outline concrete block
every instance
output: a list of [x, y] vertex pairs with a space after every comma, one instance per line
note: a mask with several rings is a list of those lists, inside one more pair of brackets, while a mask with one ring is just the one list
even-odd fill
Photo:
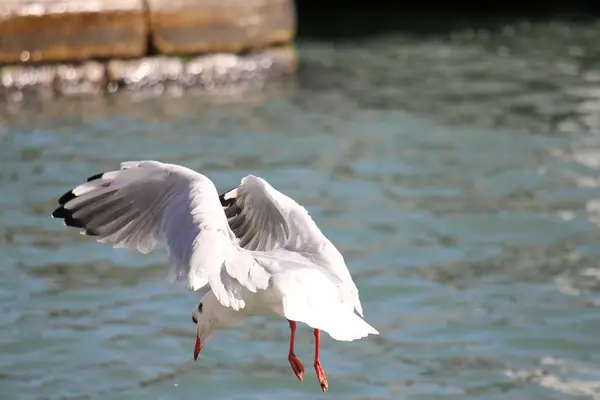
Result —
[[239, 52], [247, 50], [258, 49], [277, 44], [286, 44], [292, 41], [295, 35], [296, 25], [295, 5], [293, 0], [147, 0], [149, 8], [152, 44], [163, 54], [190, 54], [224, 52]]
[[148, 26], [144, 0], [5, 0], [0, 2], [0, 64], [49, 62], [60, 61], [83, 61], [92, 58], [135, 57], [144, 55], [146, 51]]

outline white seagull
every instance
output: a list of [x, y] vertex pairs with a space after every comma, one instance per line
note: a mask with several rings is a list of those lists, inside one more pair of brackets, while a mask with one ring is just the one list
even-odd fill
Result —
[[158, 242], [166, 243], [169, 253], [168, 273], [174, 280], [183, 281], [194, 291], [204, 288], [202, 298], [191, 314], [198, 333], [193, 356], [195, 360], [207, 339], [218, 330], [238, 325], [254, 315], [278, 315], [287, 319], [291, 330], [288, 360], [300, 382], [305, 369], [294, 353], [295, 322], [304, 322], [314, 330], [315, 342], [314, 368], [322, 390], [327, 391], [328, 383], [319, 359], [320, 330], [324, 331], [338, 341], [352, 341], [378, 332], [361, 318], [363, 314], [357, 288], [339, 251], [322, 233], [304, 208], [259, 177], [249, 175], [242, 179], [240, 185], [220, 195], [211, 180], [204, 175], [182, 166], [154, 161], [130, 161], [121, 163], [120, 169], [92, 176], [84, 183], [63, 195], [51, 217], [64, 219], [65, 225], [81, 229], [82, 234], [99, 237], [98, 241], [108, 243], [116, 247], [135, 249], [144, 254], [150, 252]]

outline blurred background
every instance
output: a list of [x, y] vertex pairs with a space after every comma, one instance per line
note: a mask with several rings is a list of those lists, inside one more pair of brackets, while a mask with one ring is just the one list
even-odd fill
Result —
[[[299, 64], [293, 76], [245, 91], [121, 91], [103, 96], [26, 97], [0, 103], [0, 395], [7, 399], [293, 399], [510, 399], [519, 400], [600, 399], [600, 230], [600, 26], [592, 2], [511, 7], [509, 2], [459, 6], [423, 5], [423, 10], [407, 12], [384, 1], [345, 7], [298, 0], [298, 30], [293, 45]], [[288, 324], [280, 319], [255, 319], [238, 329], [223, 331], [206, 344], [196, 364], [192, 358], [195, 331], [190, 315], [199, 297], [165, 280], [166, 255], [162, 248], [146, 256], [102, 245], [48, 217], [59, 196], [91, 175], [116, 168], [122, 160], [153, 159], [182, 164], [210, 176], [220, 191], [233, 187], [248, 173], [259, 175], [306, 207], [324, 232], [343, 253], [360, 291], [366, 318], [382, 335], [344, 344], [323, 335], [321, 355], [331, 392], [322, 395], [312, 368], [313, 334], [304, 324], [298, 329], [296, 354], [307, 366], [304, 383], [298, 383], [287, 362]]]

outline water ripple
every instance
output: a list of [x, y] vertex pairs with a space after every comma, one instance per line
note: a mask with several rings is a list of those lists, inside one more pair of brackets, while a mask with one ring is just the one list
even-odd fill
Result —
[[382, 332], [381, 336], [344, 344], [323, 336], [322, 359], [329, 378], [332, 396], [342, 399], [485, 399], [598, 398], [600, 359], [596, 356], [600, 298], [599, 254], [600, 225], [600, 134], [597, 115], [596, 26], [592, 23], [564, 31], [560, 24], [507, 26], [496, 32], [454, 32], [447, 38], [384, 37], [350, 45], [298, 43], [305, 65], [298, 88], [253, 98], [214, 101], [189, 93], [179, 98], [162, 97], [137, 99], [127, 95], [84, 100], [66, 99], [0, 110], [0, 267], [0, 379], [4, 393], [15, 398], [166, 399], [194, 397], [229, 399], [302, 399], [314, 397], [319, 389], [312, 369], [313, 335], [305, 325], [298, 330], [296, 355], [308, 366], [304, 384], [298, 383], [286, 361], [289, 329], [284, 320], [258, 318], [238, 329], [221, 332], [207, 343], [197, 363], [192, 362], [194, 331], [189, 314], [198, 296], [166, 281], [164, 248], [145, 256], [99, 244], [48, 218], [58, 196], [86, 177], [116, 167], [121, 160], [158, 158], [204, 171], [223, 190], [233, 187], [245, 173], [259, 174], [303, 204], [344, 255], [360, 290], [367, 318]]

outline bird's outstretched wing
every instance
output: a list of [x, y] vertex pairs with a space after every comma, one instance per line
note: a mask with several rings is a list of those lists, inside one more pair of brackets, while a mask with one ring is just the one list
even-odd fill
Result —
[[147, 254], [160, 242], [165, 243], [169, 251], [169, 275], [175, 279], [186, 281], [193, 290], [197, 290], [208, 284], [222, 304], [237, 309], [243, 308], [245, 304], [241, 294], [244, 288], [252, 291], [268, 288], [271, 275], [260, 266], [250, 254], [235, 244], [235, 236], [229, 227], [213, 182], [205, 176], [185, 167], [153, 161], [122, 162], [120, 170], [107, 172], [90, 177], [87, 182], [64, 194], [58, 201], [59, 205], [51, 215], [56, 218], [62, 218], [67, 226], [79, 228], [84, 235], [97, 236], [99, 241], [108, 243], [114, 246], [134, 249]]
[[298, 253], [310, 259], [317, 266], [321, 267], [335, 284], [343, 303], [347, 306], [354, 309], [362, 316], [363, 314], [357, 288], [349, 272], [342, 255], [320, 230], [305, 208], [289, 197], [278, 191], [262, 178], [250, 175], [242, 179], [240, 185], [220, 195], [219, 198], [224, 209], [230, 227], [237, 237], [242, 248], [258, 251], [273, 251], [283, 249]]
[[247, 250], [262, 251], [271, 251], [284, 246], [290, 237], [289, 225], [283, 213], [277, 198], [278, 192], [261, 178], [250, 175], [242, 179], [238, 187], [220, 195], [219, 197], [231, 229], [239, 240], [239, 245]]

